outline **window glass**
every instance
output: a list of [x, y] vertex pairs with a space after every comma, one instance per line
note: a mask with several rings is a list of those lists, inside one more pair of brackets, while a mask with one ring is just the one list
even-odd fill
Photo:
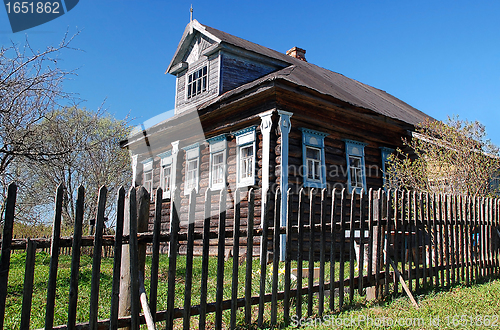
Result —
[[244, 146], [240, 148], [240, 171], [241, 177], [242, 179], [249, 178], [253, 176], [253, 154], [254, 152], [253, 147], [253, 143], [252, 145]]
[[188, 192], [192, 191], [191, 190], [196, 188], [197, 175], [198, 169], [198, 159], [187, 160], [186, 186]]
[[225, 152], [222, 151], [215, 153], [212, 156], [212, 173], [211, 171], [212, 179], [212, 186], [217, 185], [223, 184], [224, 180], [224, 153]]
[[163, 188], [164, 192], [166, 192], [170, 191], [171, 185], [171, 165], [167, 165], [162, 168], [163, 173]]
[[199, 69], [188, 75], [187, 96], [188, 99], [193, 97], [207, 90], [207, 66], [202, 67], [204, 68]]

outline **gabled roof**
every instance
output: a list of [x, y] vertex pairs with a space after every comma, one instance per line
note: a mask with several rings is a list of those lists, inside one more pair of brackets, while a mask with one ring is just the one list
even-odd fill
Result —
[[[289, 64], [289, 66], [241, 86], [220, 96], [200, 106], [203, 107], [255, 86], [266, 81], [281, 79], [335, 98], [355, 106], [371, 110], [382, 115], [414, 125], [422, 121], [429, 116], [386, 92], [316, 65], [291, 57], [287, 55], [216, 29], [201, 24], [193, 19], [192, 27], [218, 43], [224, 43]], [[181, 49], [187, 43], [191, 29], [191, 22], [186, 28], [178, 48], [169, 68], [179, 60], [178, 56]]]

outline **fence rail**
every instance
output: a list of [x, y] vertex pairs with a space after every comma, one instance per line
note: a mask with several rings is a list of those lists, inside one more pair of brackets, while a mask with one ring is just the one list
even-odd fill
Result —
[[[447, 195], [434, 195], [395, 190], [386, 192], [382, 190], [349, 194], [344, 190], [301, 189], [299, 193], [286, 192], [287, 225], [280, 228], [281, 192], [267, 193], [267, 210], [255, 215], [254, 190], [232, 192], [234, 216], [227, 220], [226, 211], [227, 190], [219, 192], [218, 231], [210, 231], [210, 223], [213, 218], [211, 203], [216, 193], [206, 190], [203, 232], [194, 231], [196, 194], [191, 194], [186, 228], [181, 230], [179, 192], [174, 192], [171, 204], [171, 232], [160, 232], [162, 191], [157, 189], [153, 232], [136, 232], [149, 217], [149, 194], [142, 188], [130, 188], [127, 197], [123, 188], [118, 193], [115, 235], [103, 235], [104, 211], [107, 196], [105, 187], [100, 188], [95, 236], [82, 236], [84, 189], [79, 188], [73, 237], [60, 237], [62, 185], [57, 190], [52, 238], [12, 239], [12, 232], [17, 188], [13, 183], [9, 188], [2, 239], [0, 263], [0, 325], [3, 329], [11, 250], [26, 250], [26, 258], [22, 313], [20, 328], [29, 330], [36, 248], [50, 248], [50, 268], [47, 290], [45, 329], [115, 329], [126, 326], [138, 330], [140, 323], [152, 328], [161, 321], [170, 330], [179, 322], [188, 330], [196, 321], [196, 327], [234, 328], [239, 322], [275, 325], [278, 321], [278, 308], [283, 311], [281, 321], [289, 322], [293, 313], [297, 319], [313, 315], [322, 316], [325, 311], [339, 311], [357, 295], [379, 298], [385, 295], [402, 293], [405, 288], [409, 295], [431, 287], [446, 287], [461, 283], [468, 284], [480, 278], [499, 275], [499, 203], [497, 199], [475, 198]], [[72, 256], [67, 325], [53, 326], [58, 260], [61, 250], [70, 247]], [[76, 324], [77, 315], [81, 248], [92, 245], [93, 256], [89, 322]], [[112, 247], [114, 258], [109, 319], [98, 320], [101, 265], [103, 247]], [[166, 309], [158, 310], [158, 286], [166, 277], [159, 275], [160, 243], [169, 244]], [[193, 292], [193, 255], [195, 240], [202, 243], [200, 290], [195, 296]], [[152, 255], [148, 304], [144, 287], [144, 258], [147, 244]], [[232, 239], [232, 265], [231, 278], [225, 278], [224, 266], [227, 259], [227, 239]], [[248, 201], [248, 216], [245, 227], [241, 226], [239, 201], [244, 194]], [[127, 301], [119, 280], [125, 273], [130, 275], [130, 297]], [[216, 261], [216, 285], [209, 287], [209, 258]], [[218, 241], [217, 256], [209, 257], [209, 242], [212, 238]], [[259, 237], [261, 241], [260, 255], [256, 259], [253, 254], [253, 241]], [[180, 243], [186, 247], [185, 264], [180, 265], [178, 256]], [[286, 235], [285, 260], [280, 262], [281, 235]], [[183, 268], [183, 284], [176, 281], [179, 268]], [[207, 324], [208, 313], [215, 313], [215, 322]], [[209, 301], [209, 289], [215, 289], [215, 300]], [[259, 215], [262, 225], [254, 227], [254, 219]], [[231, 311], [226, 321], [222, 319], [225, 310]], [[182, 306], [175, 302], [182, 293]], [[244, 274], [244, 281], [240, 282], [239, 274]], [[128, 309], [131, 314], [125, 315], [123, 309]], [[230, 287], [230, 294], [223, 292]], [[122, 307], [128, 301], [128, 308]]]

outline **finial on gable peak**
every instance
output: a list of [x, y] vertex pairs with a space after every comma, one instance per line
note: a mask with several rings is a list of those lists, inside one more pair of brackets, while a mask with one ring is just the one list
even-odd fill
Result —
[[193, 31], [193, 7], [191, 3], [190, 12], [190, 32], [192, 35]]

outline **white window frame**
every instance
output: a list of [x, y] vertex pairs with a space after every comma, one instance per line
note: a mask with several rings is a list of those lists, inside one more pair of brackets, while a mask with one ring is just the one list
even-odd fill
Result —
[[386, 174], [388, 158], [395, 150], [391, 148], [385, 147], [380, 147], [381, 153], [382, 168], [383, 184], [384, 189], [386, 189], [387, 176]]
[[[143, 186], [150, 194], [150, 196], [152, 196], [153, 184], [153, 160], [154, 159], [150, 158], [143, 161], [142, 160], [143, 168]], [[148, 181], [146, 178], [147, 174], [151, 174], [151, 177]]]
[[[162, 188], [163, 192], [163, 198], [170, 198], [171, 196], [172, 182], [172, 154], [171, 150], [168, 151], [158, 155], [161, 159], [160, 164], [160, 187]], [[169, 182], [168, 186], [166, 183], [165, 171], [168, 167], [170, 169], [170, 173], [168, 178]]]
[[[302, 152], [303, 168], [302, 172], [303, 178], [303, 183], [304, 187], [322, 188], [326, 188], [326, 167], [325, 163], [324, 142], [324, 138], [329, 134], [305, 128], [298, 128], [302, 133]], [[314, 163], [319, 162], [319, 167], [320, 171], [317, 179], [309, 177], [309, 162], [310, 158], [307, 157], [307, 149], [313, 149], [319, 151], [320, 160], [314, 160]]]
[[[209, 67], [207, 62], [205, 64], [197, 68], [186, 75], [186, 100], [192, 99], [198, 95], [205, 93], [208, 89], [209, 80], [208, 77]], [[191, 85], [201, 86], [199, 92], [197, 87], [194, 93], [190, 93]], [[201, 75], [196, 78], [193, 77], [200, 72], [201, 70]], [[203, 71], [205, 68], [206, 72], [204, 74]], [[190, 77], [192, 80], [191, 82], [189, 81]]]
[[[225, 135], [220, 135], [207, 140], [209, 144], [210, 149], [209, 180], [209, 185], [210, 189], [215, 190], [219, 190], [223, 189], [226, 185], [226, 174], [227, 168], [226, 164], [227, 160], [227, 140]], [[219, 182], [213, 183], [215, 173], [221, 166], [222, 172], [222, 180]], [[222, 163], [218, 165], [218, 169], [214, 168], [215, 164], [214, 160], [214, 156], [222, 154]]]
[[[348, 180], [348, 185], [349, 193], [352, 193], [353, 189], [355, 189], [356, 193], [361, 193], [362, 188], [366, 194], [367, 193], [366, 178], [366, 173], [365, 158], [364, 147], [368, 144], [357, 141], [349, 140], [344, 140], [346, 147], [346, 159], [347, 163], [346, 164], [347, 168]], [[362, 179], [361, 186], [353, 186], [353, 178], [351, 177], [351, 173], [350, 158], [356, 158], [360, 160], [360, 167]]]
[[[199, 186], [199, 170], [200, 166], [199, 157], [199, 142], [191, 145], [182, 149], [186, 152], [185, 160], [186, 160], [185, 172], [184, 191], [184, 195], [189, 195], [194, 187], [195, 190], [198, 194]], [[188, 172], [189, 164], [193, 163], [197, 165], [193, 173], [194, 174], [193, 183], [188, 178]], [[193, 185], [193, 187], [190, 187], [191, 182]]]
[[[255, 169], [256, 160], [256, 126], [252, 126], [234, 133], [236, 137], [237, 151], [237, 187], [246, 187], [255, 185], [255, 179], [256, 167]], [[252, 148], [253, 153], [250, 162], [252, 169], [252, 174], [248, 177], [242, 177], [241, 164], [242, 166], [241, 152], [243, 149], [248, 147]]]

